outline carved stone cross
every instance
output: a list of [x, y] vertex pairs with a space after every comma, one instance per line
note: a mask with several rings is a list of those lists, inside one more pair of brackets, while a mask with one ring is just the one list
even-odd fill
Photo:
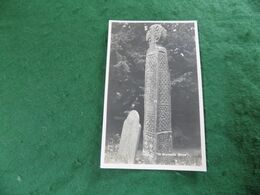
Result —
[[164, 159], [171, 154], [173, 149], [172, 138], [171, 115], [171, 94], [170, 75], [168, 65], [167, 52], [165, 48], [159, 44], [166, 38], [166, 30], [162, 26], [158, 24], [153, 24], [149, 29], [146, 36], [146, 40], [149, 42], [149, 47], [146, 54], [145, 75], [145, 82], [144, 105], [144, 119], [143, 142], [143, 155], [149, 159], [151, 163], [164, 163]]

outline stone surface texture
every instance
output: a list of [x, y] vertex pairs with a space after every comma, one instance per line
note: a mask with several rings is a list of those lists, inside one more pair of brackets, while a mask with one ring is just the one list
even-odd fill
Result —
[[[170, 75], [167, 58], [167, 50], [163, 47], [159, 45], [159, 41], [163, 41], [162, 39], [166, 37], [166, 30], [162, 26], [158, 24], [153, 24], [149, 29], [147, 33], [146, 38], [149, 43], [149, 47], [147, 51], [146, 57], [145, 72], [145, 83], [144, 106], [144, 119], [143, 142], [143, 154], [151, 159], [151, 163], [162, 163], [158, 162], [157, 156], [160, 156], [171, 153], [173, 149], [172, 139], [171, 116], [171, 86]], [[161, 161], [161, 157], [159, 161]]]
[[141, 126], [139, 122], [139, 115], [137, 111], [135, 110], [131, 110], [133, 111], [130, 111], [125, 121], [124, 122], [121, 135], [119, 146], [118, 157], [118, 161], [121, 163], [128, 163], [133, 164], [135, 160], [135, 157], [137, 150], [139, 142], [141, 129]]

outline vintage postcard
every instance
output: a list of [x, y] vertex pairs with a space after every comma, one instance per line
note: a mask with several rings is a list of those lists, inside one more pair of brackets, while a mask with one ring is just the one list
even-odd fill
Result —
[[206, 171], [206, 160], [203, 103], [201, 71], [199, 48], [198, 29], [196, 21], [109, 21], [109, 26], [107, 52], [106, 77], [104, 103], [103, 126], [101, 156], [101, 168], [126, 169], [182, 170], [189, 171]]

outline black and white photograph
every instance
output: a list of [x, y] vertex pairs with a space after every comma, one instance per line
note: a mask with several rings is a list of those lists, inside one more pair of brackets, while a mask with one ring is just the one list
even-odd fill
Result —
[[206, 156], [203, 103], [201, 70], [197, 21], [109, 21], [105, 87], [101, 155], [100, 168], [125, 169], [181, 170], [186, 171], [206, 171]]

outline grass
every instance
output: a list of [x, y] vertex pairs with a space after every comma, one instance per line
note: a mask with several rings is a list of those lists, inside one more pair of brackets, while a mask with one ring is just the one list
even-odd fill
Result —
[[[201, 155], [200, 150], [196, 149], [174, 149], [173, 153], [169, 156], [165, 157], [160, 157], [164, 163], [156, 163], [158, 164], [171, 165], [175, 165], [196, 166], [200, 166], [202, 162], [201, 161]], [[105, 162], [108, 163], [115, 163], [115, 165], [118, 161], [118, 157], [117, 153], [118, 153], [120, 139], [120, 135], [116, 133], [113, 137], [108, 140], [108, 144], [106, 145], [105, 156]], [[135, 164], [151, 164], [151, 163], [147, 157], [143, 155], [142, 151], [138, 150], [136, 153], [135, 160]]]

